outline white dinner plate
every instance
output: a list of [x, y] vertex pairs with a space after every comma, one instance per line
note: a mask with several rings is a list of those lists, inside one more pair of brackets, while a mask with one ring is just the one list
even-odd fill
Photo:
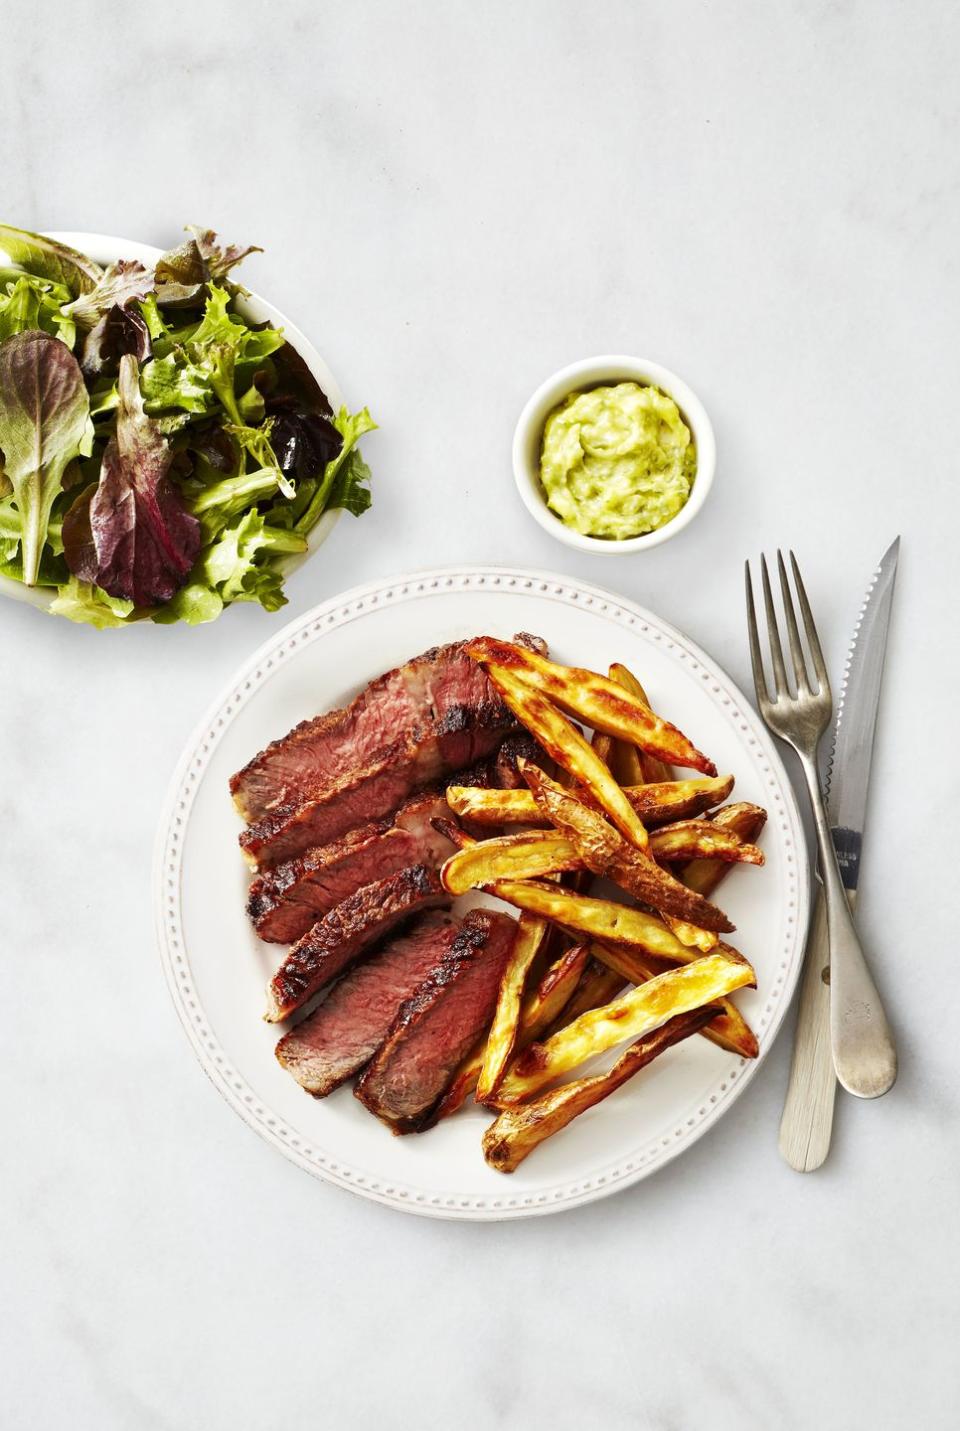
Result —
[[[686, 1149], [724, 1113], [755, 1073], [774, 1040], [797, 980], [808, 916], [808, 871], [801, 826], [792, 789], [770, 739], [744, 695], [702, 651], [651, 613], [611, 593], [547, 573], [473, 566], [385, 579], [338, 596], [282, 629], [238, 672], [192, 737], [176, 773], [159, 833], [155, 868], [156, 920], [163, 964], [177, 1010], [205, 1071], [241, 1118], [294, 1162], [319, 1177], [393, 1207], [430, 1216], [491, 1220], [552, 1212], [591, 1201], [641, 1180]], [[273, 1057], [279, 1030], [263, 1021], [264, 989], [283, 952], [256, 939], [243, 909], [249, 876], [237, 845], [240, 822], [228, 794], [228, 777], [260, 749], [306, 717], [346, 703], [369, 679], [436, 644], [481, 633], [508, 637], [521, 629], [545, 637], [555, 658], [604, 670], [617, 659], [640, 675], [655, 706], [736, 779], [735, 797], [766, 806], [770, 816], [761, 840], [766, 866], [734, 868], [722, 887], [722, 905], [738, 927], [732, 940], [757, 968], [758, 988], [736, 996], [760, 1040], [760, 1057], [746, 1062], [697, 1036], [670, 1050], [617, 1093], [541, 1146], [509, 1177], [491, 1170], [483, 1161], [479, 1140], [490, 1115], [471, 1103], [426, 1135], [394, 1137], [344, 1087], [323, 1101], [309, 1097]]]

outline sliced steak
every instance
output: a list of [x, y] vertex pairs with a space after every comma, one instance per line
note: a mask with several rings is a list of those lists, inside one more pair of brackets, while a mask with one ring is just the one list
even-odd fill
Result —
[[360, 888], [416, 863], [436, 869], [454, 849], [450, 841], [431, 825], [434, 818], [451, 818], [444, 796], [430, 792], [407, 800], [392, 818], [361, 826], [334, 843], [307, 851], [302, 857], [283, 863], [261, 875], [251, 886], [246, 909], [259, 936], [269, 942], [289, 943], [301, 937], [320, 917]]
[[501, 976], [514, 941], [517, 925], [509, 916], [477, 908], [468, 914], [443, 963], [428, 977], [400, 1011], [386, 1039], [358, 1083], [355, 1095], [396, 1133], [419, 1132], [433, 1123], [436, 1108], [461, 1062], [488, 1027], [493, 1016]]
[[383, 1042], [403, 1004], [412, 996], [426, 977], [443, 962], [460, 929], [459, 922], [436, 910], [419, 917], [406, 932], [389, 940], [380, 950], [342, 977], [316, 1011], [280, 1040], [275, 1051], [279, 1061], [306, 1090], [317, 1097], [324, 1097], [364, 1066]]
[[519, 770], [519, 762], [526, 761], [549, 770], [553, 769], [552, 763], [540, 745], [527, 732], [520, 732], [506, 738], [501, 745], [496, 758], [496, 782], [499, 787], [505, 789], [526, 789], [526, 783]]
[[[414, 792], [456, 769], [456, 762], [446, 765], [435, 742], [428, 759], [425, 745], [412, 743], [384, 754], [375, 765], [344, 778], [332, 788], [303, 804], [281, 807], [241, 832], [240, 844], [246, 859], [260, 871], [301, 856], [312, 847], [332, 842], [358, 826], [386, 819]], [[468, 734], [470, 758], [495, 750], [509, 727], [510, 716], [505, 707], [489, 707], [473, 714], [477, 720]]]
[[[276, 811], [294, 809], [311, 799], [326, 800], [341, 790], [353, 791], [359, 775], [381, 780], [385, 767], [404, 766], [401, 794], [391, 797], [394, 806], [411, 790], [488, 754], [516, 724], [478, 664], [465, 655], [462, 641], [433, 649], [372, 681], [349, 706], [303, 722], [282, 739], [275, 741], [230, 779], [230, 787], [238, 810], [248, 823], [258, 822]], [[365, 818], [380, 818], [392, 807], [368, 794]], [[324, 838], [332, 838], [350, 826], [343, 825]]]
[[443, 889], [435, 871], [418, 864], [400, 871], [384, 879], [365, 886], [336, 906], [313, 926], [292, 948], [268, 986], [266, 1020], [273, 1022], [286, 1018], [335, 978], [365, 951], [404, 921], [425, 910], [449, 904], [450, 899]]

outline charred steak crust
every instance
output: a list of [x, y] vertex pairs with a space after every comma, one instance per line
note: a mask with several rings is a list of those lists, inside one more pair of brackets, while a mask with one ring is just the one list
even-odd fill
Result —
[[327, 790], [300, 803], [292, 802], [278, 807], [240, 833], [240, 845], [247, 859], [261, 870], [298, 856], [310, 848], [339, 838], [354, 827], [388, 817], [406, 797], [452, 772], [493, 753], [513, 726], [513, 718], [503, 705], [487, 703], [480, 707], [451, 709], [444, 718], [444, 730], [435, 729], [391, 748], [374, 763], [341, 778]]
[[290, 807], [319, 796], [353, 772], [378, 765], [382, 753], [410, 743], [416, 746], [433, 741], [442, 757], [462, 766], [478, 756], [463, 753], [473, 729], [494, 725], [515, 728], [515, 722], [481, 669], [464, 653], [462, 641], [429, 650], [369, 683], [348, 706], [302, 722], [284, 737], [271, 743], [230, 779], [230, 788], [240, 814], [252, 824], [281, 807]]
[[401, 1008], [383, 1044], [360, 1079], [354, 1092], [362, 1103], [396, 1133], [420, 1132], [432, 1125], [439, 1104], [464, 1056], [469, 1052], [492, 1019], [502, 972], [513, 944], [517, 926], [511, 917], [484, 909], [474, 909], [466, 917], [445, 958]]
[[457, 935], [460, 923], [441, 911], [432, 911], [416, 918], [406, 932], [388, 939], [376, 953], [347, 972], [336, 984], [318, 1008], [278, 1042], [276, 1058], [306, 1090], [316, 1097], [325, 1097], [364, 1066], [383, 1041], [403, 1004], [443, 959]]
[[450, 904], [450, 898], [443, 889], [436, 872], [421, 864], [401, 870], [382, 880], [364, 886], [325, 915], [295, 944], [268, 985], [266, 1020], [272, 1022], [286, 1018], [400, 923], [424, 910]]
[[266, 941], [289, 943], [301, 937], [322, 916], [361, 887], [411, 865], [422, 864], [435, 869], [452, 852], [452, 843], [434, 828], [432, 819], [451, 816], [442, 792], [433, 789], [404, 801], [393, 818], [368, 823], [325, 846], [314, 848], [261, 874], [251, 885], [246, 909], [259, 936]]
[[502, 743], [498, 752], [495, 766], [497, 783], [500, 788], [511, 789], [526, 789], [526, 784], [519, 770], [519, 762], [524, 761], [543, 767], [552, 768], [552, 764], [540, 745], [526, 731], [507, 737]]

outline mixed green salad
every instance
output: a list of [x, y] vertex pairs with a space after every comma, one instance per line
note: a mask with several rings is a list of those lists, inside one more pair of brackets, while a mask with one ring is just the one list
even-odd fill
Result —
[[56, 587], [53, 613], [103, 628], [137, 621], [207, 623], [234, 601], [256, 601], [272, 612], [284, 604], [283, 562], [307, 548], [307, 536], [325, 511], [340, 507], [360, 516], [370, 504], [369, 471], [356, 442], [375, 426], [367, 410], [334, 412], [307, 364], [275, 327], [246, 323], [236, 303], [245, 293], [228, 275], [253, 249], [221, 244], [213, 231], [189, 228], [190, 239], [148, 267], [133, 259], [105, 266], [49, 238], [0, 225], [0, 249], [13, 263], [0, 267], [0, 574], [31, 586]]

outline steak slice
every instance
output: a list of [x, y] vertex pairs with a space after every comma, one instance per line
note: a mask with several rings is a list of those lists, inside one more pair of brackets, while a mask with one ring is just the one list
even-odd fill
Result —
[[387, 1035], [402, 1005], [412, 996], [425, 978], [442, 962], [457, 935], [460, 923], [436, 910], [419, 917], [407, 932], [389, 940], [380, 950], [342, 977], [316, 1011], [280, 1040], [275, 1051], [279, 1061], [306, 1090], [318, 1098], [326, 1096], [368, 1062]]
[[302, 936], [320, 917], [360, 888], [416, 863], [435, 869], [453, 852], [452, 843], [431, 825], [434, 818], [451, 818], [444, 796], [430, 792], [407, 800], [392, 818], [364, 825], [331, 844], [310, 850], [301, 857], [283, 863], [259, 876], [250, 887], [247, 911], [260, 938], [270, 942], [290, 943]]
[[443, 889], [436, 873], [421, 864], [398, 871], [385, 879], [364, 886], [325, 915], [293, 946], [268, 986], [266, 1020], [272, 1023], [286, 1018], [338, 975], [365, 951], [405, 920], [422, 911], [449, 904], [450, 898]]
[[371, 766], [345, 777], [324, 793], [301, 804], [282, 806], [246, 829], [240, 835], [240, 846], [247, 860], [261, 871], [301, 856], [311, 848], [335, 841], [354, 828], [388, 818], [408, 796], [473, 760], [493, 752], [511, 728], [512, 718], [504, 705], [471, 712], [468, 725], [458, 733], [455, 744], [447, 747], [458, 752], [458, 760], [448, 763], [437, 741], [415, 742], [388, 751]]
[[419, 1132], [432, 1125], [437, 1107], [460, 1063], [489, 1026], [494, 1013], [501, 976], [513, 945], [517, 925], [509, 916], [477, 908], [468, 914], [444, 961], [426, 979], [398, 1013], [389, 1034], [356, 1086], [356, 1096], [396, 1133]]
[[[343, 790], [352, 791], [361, 775], [377, 780], [386, 767], [402, 765], [406, 773], [405, 788], [386, 805], [369, 795], [364, 819], [383, 817], [409, 791], [490, 753], [503, 735], [517, 725], [480, 667], [465, 654], [462, 641], [429, 650], [371, 682], [350, 705], [303, 722], [283, 738], [272, 743], [229, 780], [237, 810], [249, 824], [261, 821], [274, 812], [291, 810], [311, 799], [325, 800]], [[343, 825], [323, 838], [332, 838], [350, 826]]]
[[496, 782], [499, 787], [505, 789], [526, 789], [527, 787], [519, 768], [519, 763], [523, 761], [553, 770], [552, 763], [540, 745], [525, 731], [507, 737], [501, 745], [496, 758]]

